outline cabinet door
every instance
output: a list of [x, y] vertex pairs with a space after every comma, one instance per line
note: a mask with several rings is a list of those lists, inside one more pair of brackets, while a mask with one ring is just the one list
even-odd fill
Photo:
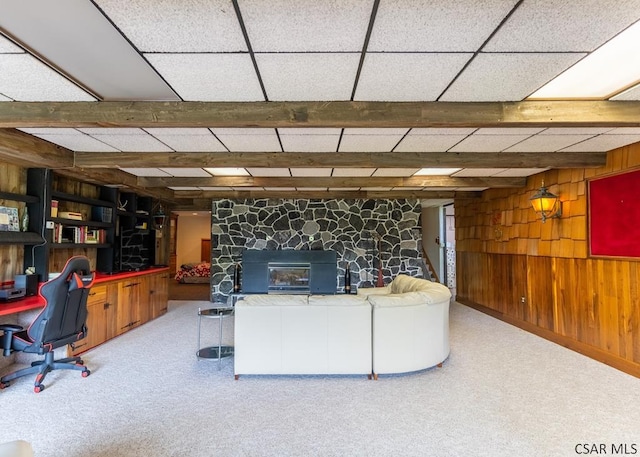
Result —
[[156, 274], [149, 277], [150, 281], [150, 287], [151, 315], [151, 319], [161, 316], [167, 312], [168, 296], [168, 280], [166, 272], [161, 274]]
[[91, 288], [87, 302], [87, 309], [88, 313], [86, 322], [87, 328], [87, 336], [75, 344], [70, 350], [72, 355], [76, 355], [100, 344], [108, 339], [107, 332], [107, 312], [108, 308], [106, 299], [107, 293], [107, 286], [95, 286]]
[[118, 296], [116, 318], [116, 330], [118, 335], [140, 324], [139, 308], [140, 298], [140, 286], [141, 280], [138, 278], [131, 279], [118, 282]]
[[142, 276], [137, 278], [138, 280], [137, 290], [138, 298], [136, 313], [137, 317], [136, 322], [136, 326], [141, 325], [147, 322], [151, 319], [151, 309], [150, 286], [150, 276]]

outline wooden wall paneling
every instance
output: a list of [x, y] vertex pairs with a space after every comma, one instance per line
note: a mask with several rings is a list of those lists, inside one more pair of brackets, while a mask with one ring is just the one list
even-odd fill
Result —
[[600, 299], [599, 304], [600, 308], [599, 319], [599, 330], [601, 334], [601, 348], [613, 354], [620, 355], [618, 328], [618, 322], [619, 318], [617, 298], [618, 271], [615, 267], [615, 261], [607, 260], [596, 261], [597, 275], [603, 279], [601, 288], [599, 292]]
[[548, 330], [554, 330], [554, 303], [553, 282], [554, 278], [553, 269], [553, 258], [547, 257], [527, 257], [527, 282], [528, 296], [530, 301], [531, 323]]

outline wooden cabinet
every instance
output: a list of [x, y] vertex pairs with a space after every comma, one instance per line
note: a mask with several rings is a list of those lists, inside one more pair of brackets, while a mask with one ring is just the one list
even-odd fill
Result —
[[134, 278], [121, 281], [118, 282], [118, 299], [117, 322], [117, 332], [120, 334], [133, 328], [147, 321], [148, 318], [144, 319], [145, 315], [149, 315], [142, 310], [147, 307], [142, 305], [142, 300], [146, 302], [145, 291], [147, 282], [146, 278], [139, 276]]
[[167, 312], [168, 300], [168, 275], [167, 271], [162, 273], [148, 276], [149, 282], [150, 317], [152, 319], [165, 314]]
[[117, 335], [116, 329], [117, 301], [117, 284], [105, 284], [92, 287], [90, 291], [87, 303], [88, 316], [87, 319], [87, 337], [75, 344], [70, 350], [71, 355], [76, 355], [100, 344], [112, 338]]

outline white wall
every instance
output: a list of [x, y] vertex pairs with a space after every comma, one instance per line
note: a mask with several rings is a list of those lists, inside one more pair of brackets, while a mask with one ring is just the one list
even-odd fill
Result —
[[436, 271], [439, 281], [443, 283], [444, 267], [444, 262], [442, 244], [443, 243], [441, 230], [442, 224], [442, 206], [422, 207], [422, 219], [423, 245], [428, 257]]
[[176, 255], [177, 266], [187, 263], [196, 263], [200, 262], [201, 246], [201, 239], [211, 239], [211, 215], [206, 215], [198, 216], [178, 215]]

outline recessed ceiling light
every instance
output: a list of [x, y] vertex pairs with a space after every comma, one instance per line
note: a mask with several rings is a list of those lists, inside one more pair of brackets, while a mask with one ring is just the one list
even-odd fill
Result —
[[224, 168], [205, 168], [206, 171], [215, 176], [247, 176], [249, 175], [248, 171], [244, 168], [222, 167]]
[[640, 20], [625, 30], [561, 74], [531, 95], [528, 99], [606, 99], [624, 90], [637, 83], [640, 79], [640, 61], [637, 57], [637, 45], [640, 40]]
[[460, 168], [422, 168], [414, 174], [414, 176], [437, 175], [449, 175], [456, 172], [460, 170]]

